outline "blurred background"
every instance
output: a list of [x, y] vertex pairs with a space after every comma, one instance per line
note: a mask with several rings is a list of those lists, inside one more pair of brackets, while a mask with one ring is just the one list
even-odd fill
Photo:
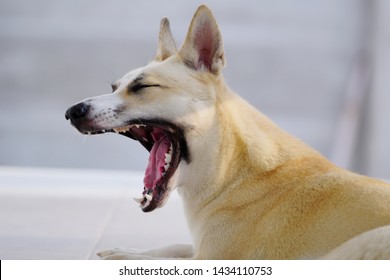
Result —
[[160, 19], [166, 15], [170, 20], [173, 33], [179, 46], [184, 38], [192, 16], [199, 4], [205, 3], [213, 10], [222, 31], [228, 65], [223, 74], [230, 87], [289, 132], [298, 137], [336, 163], [364, 174], [385, 178], [390, 176], [390, 0], [321, 0], [181, 1], [177, 0], [147, 1], [114, 0], [110, 1], [74, 0], [11, 0], [0, 0], [0, 166], [14, 166], [126, 170], [143, 171], [147, 165], [148, 154], [142, 146], [126, 138], [110, 134], [87, 137], [80, 134], [65, 120], [64, 113], [69, 106], [87, 97], [110, 93], [110, 84], [129, 70], [144, 65], [153, 58], [155, 53]]

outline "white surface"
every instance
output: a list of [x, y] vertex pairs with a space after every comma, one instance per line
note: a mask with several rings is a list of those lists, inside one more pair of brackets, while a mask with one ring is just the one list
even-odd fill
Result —
[[143, 174], [139, 173], [106, 171], [51, 169], [16, 168], [0, 167], [0, 259], [95, 259], [98, 251], [115, 247], [147, 249], [177, 243], [191, 243], [178, 195], [174, 192], [166, 205], [162, 208], [150, 213], [143, 213], [131, 197], [140, 197]]

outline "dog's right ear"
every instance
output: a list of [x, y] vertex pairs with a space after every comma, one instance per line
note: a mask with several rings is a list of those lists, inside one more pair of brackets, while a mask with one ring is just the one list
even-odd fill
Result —
[[156, 62], [157, 61], [163, 61], [172, 55], [177, 52], [176, 44], [173, 38], [170, 28], [169, 20], [168, 19], [164, 17], [161, 21], [160, 26], [159, 39], [157, 53], [155, 57]]

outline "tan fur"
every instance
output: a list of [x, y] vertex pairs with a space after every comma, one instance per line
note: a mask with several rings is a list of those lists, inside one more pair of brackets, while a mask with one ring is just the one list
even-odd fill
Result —
[[[186, 128], [185, 133], [192, 159], [190, 163], [181, 162], [175, 175], [169, 184], [171, 189], [176, 187], [182, 197], [189, 225], [194, 241], [194, 246], [181, 246], [143, 252], [113, 250], [100, 253], [102, 258], [153, 258], [192, 257], [196, 259], [291, 259], [314, 258], [390, 258], [390, 226], [382, 227], [390, 224], [390, 186], [384, 182], [355, 174], [337, 167], [315, 151], [280, 129], [266, 117], [233, 92], [225, 85], [221, 72], [226, 63], [220, 31], [212, 14], [207, 7], [201, 6], [195, 14], [185, 41], [177, 52], [166, 18], [161, 24], [159, 45], [155, 61], [145, 67], [131, 72], [118, 81], [119, 88], [115, 94], [127, 108], [127, 118], [137, 118], [141, 116], [155, 117], [161, 116]], [[161, 84], [162, 88], [151, 88], [140, 98], [125, 93], [125, 88], [141, 71], [149, 82]], [[109, 125], [102, 120], [96, 120], [96, 126]], [[373, 246], [377, 241], [384, 246]], [[359, 237], [363, 232], [374, 230]], [[352, 238], [353, 242], [342, 244]], [[100, 102], [107, 99], [96, 99]]]

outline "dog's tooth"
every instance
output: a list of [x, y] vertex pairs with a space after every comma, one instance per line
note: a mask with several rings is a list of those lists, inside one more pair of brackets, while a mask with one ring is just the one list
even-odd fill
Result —
[[135, 127], [138, 128], [141, 126], [138, 124], [136, 124]]
[[141, 208], [145, 208], [149, 206], [150, 205], [150, 201], [147, 200], [144, 205], [141, 206]]
[[166, 153], [165, 156], [165, 161], [168, 165], [171, 161], [172, 155], [168, 153]]
[[140, 203], [144, 200], [143, 196], [142, 198], [135, 198], [135, 197], [132, 199], [138, 203]]
[[114, 132], [119, 133], [125, 133], [129, 131], [131, 127], [132, 126], [123, 126], [125, 127], [121, 127], [113, 128]]
[[93, 134], [90, 132], [88, 132], [88, 135], [91, 136]]
[[103, 129], [102, 132], [105, 133], [107, 131]]
[[146, 194], [144, 195], [147, 201], [151, 201], [152, 199], [153, 198], [151, 194]]
[[[167, 171], [169, 169], [170, 165], [168, 162], [165, 166], [164, 164], [164, 170]], [[164, 175], [165, 175], [165, 174], [164, 173]]]

